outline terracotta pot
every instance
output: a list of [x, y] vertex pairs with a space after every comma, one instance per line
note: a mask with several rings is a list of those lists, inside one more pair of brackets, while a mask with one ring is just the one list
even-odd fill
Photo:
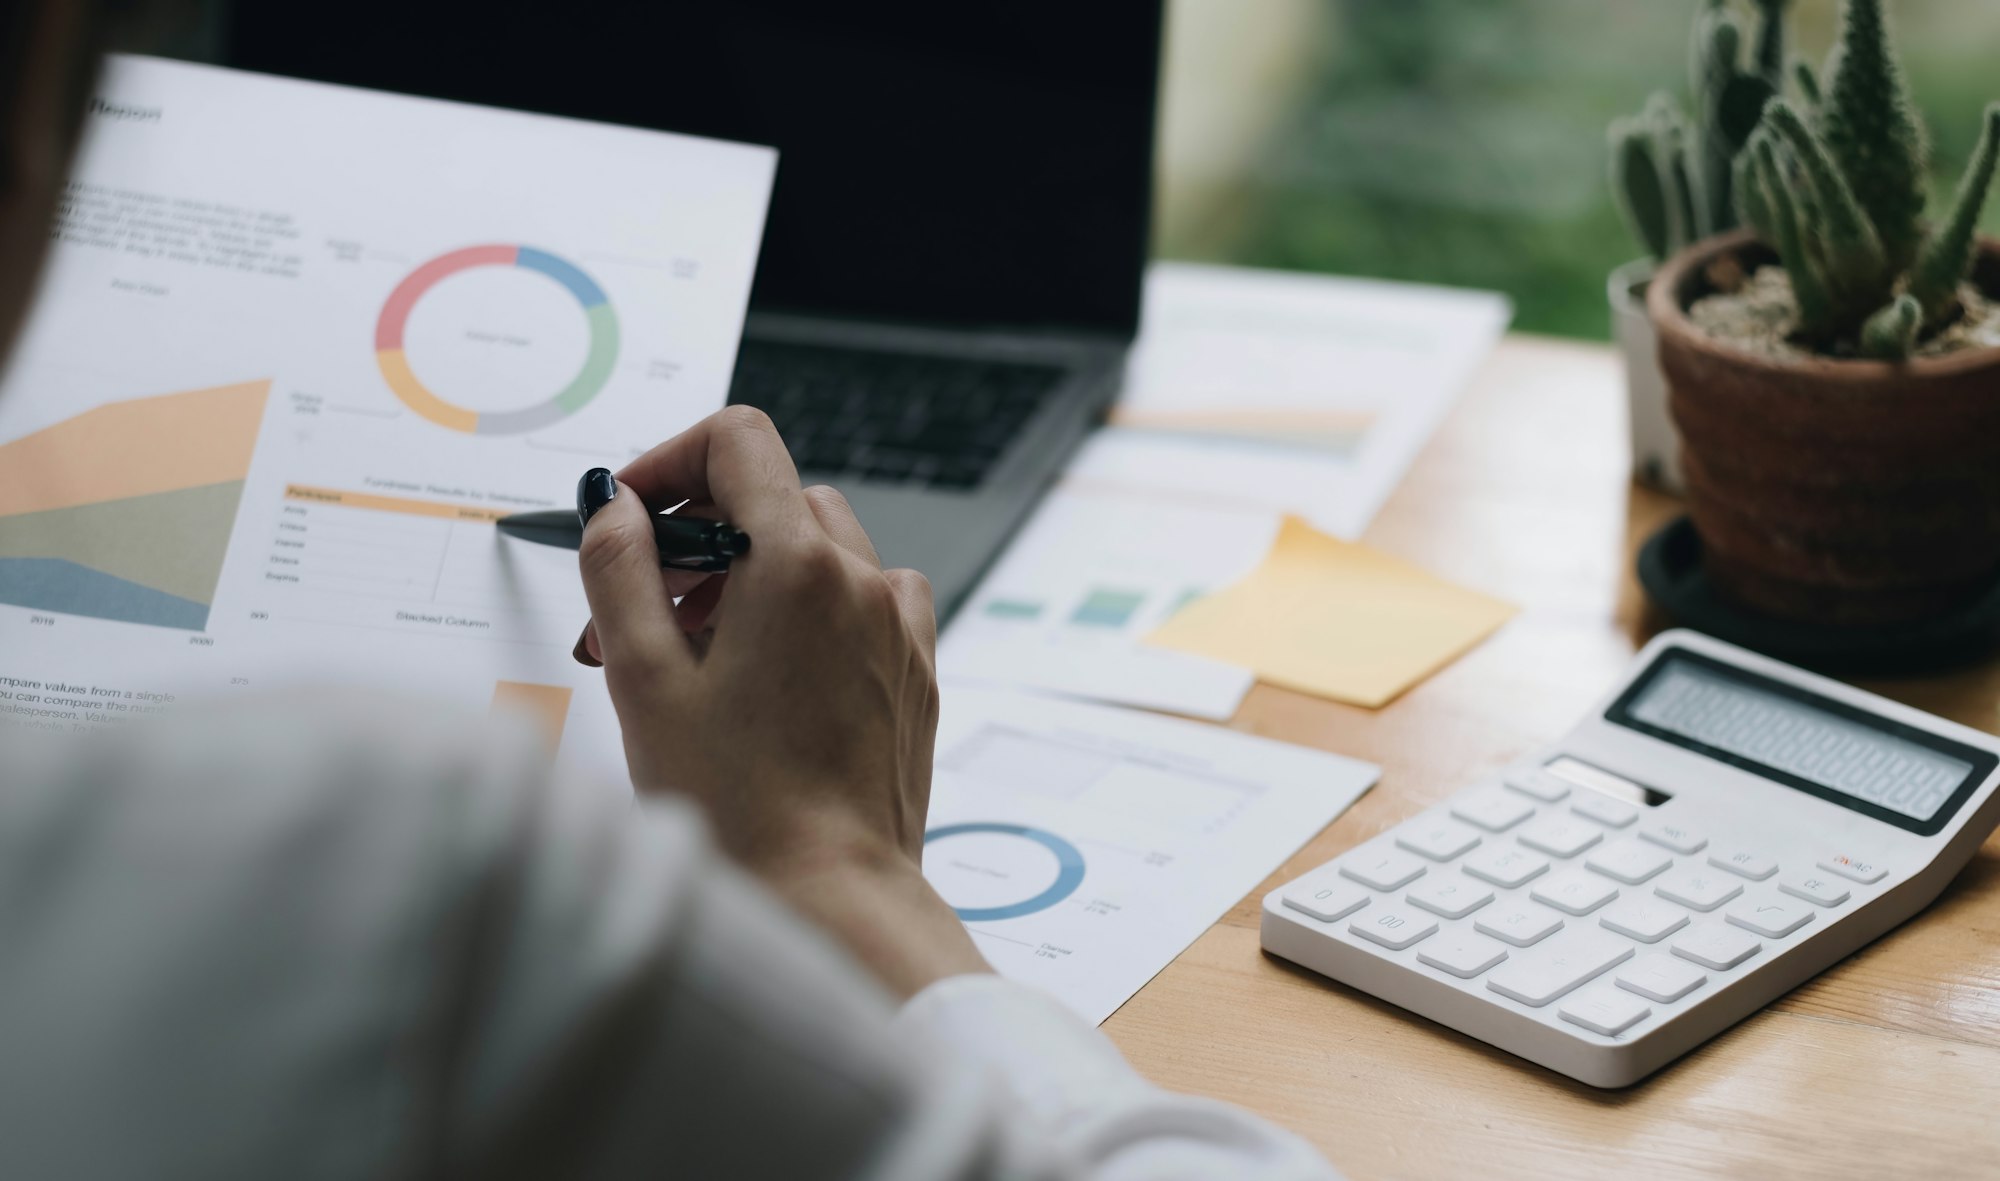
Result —
[[[1648, 292], [1671, 412], [1683, 441], [1682, 466], [1690, 512], [1703, 543], [1705, 569], [1718, 590], [1753, 610], [1797, 621], [1858, 626], [1919, 619], [1958, 606], [2000, 575], [2000, 348], [1900, 364], [1831, 360], [1786, 363], [1752, 356], [1715, 341], [1694, 327], [1686, 308], [1710, 291], [1709, 264], [1732, 254], [1747, 267], [1775, 259], [1747, 233], [1698, 242], [1663, 266]], [[1973, 278], [1983, 289], [2000, 295], [2000, 243], [1985, 239]]]

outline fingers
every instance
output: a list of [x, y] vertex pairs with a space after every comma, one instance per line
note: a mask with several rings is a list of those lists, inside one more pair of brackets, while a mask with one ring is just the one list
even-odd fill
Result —
[[621, 483], [612, 498], [596, 511], [586, 526], [578, 558], [593, 619], [585, 640], [593, 633], [597, 642], [594, 655], [607, 666], [656, 660], [691, 662], [660, 565], [648, 510], [631, 488]]
[[861, 558], [871, 566], [880, 569], [879, 555], [843, 494], [829, 486], [817, 485], [804, 490], [804, 497], [815, 519], [828, 536], [845, 550]]
[[705, 419], [630, 463], [618, 476], [646, 502], [662, 509], [687, 500], [716, 506], [721, 516], [750, 533], [759, 551], [784, 545], [785, 539], [811, 519], [791, 457], [768, 417], [753, 408], [735, 405]]
[[928, 579], [919, 572], [908, 569], [894, 569], [886, 572], [886, 577], [895, 593], [898, 603], [906, 622], [926, 657], [934, 663], [937, 633], [935, 607], [932, 589]]

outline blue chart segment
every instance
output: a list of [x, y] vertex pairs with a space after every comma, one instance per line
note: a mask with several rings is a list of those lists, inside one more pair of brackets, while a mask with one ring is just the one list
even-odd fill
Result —
[[1022, 825], [992, 822], [976, 822], [942, 826], [925, 833], [925, 846], [944, 839], [971, 834], [987, 834], [1015, 837], [1040, 845], [1055, 856], [1058, 870], [1054, 881], [1038, 894], [1020, 901], [997, 906], [953, 907], [957, 917], [966, 922], [991, 921], [1023, 917], [1050, 908], [1070, 896], [1082, 883], [1087, 869], [1081, 852], [1067, 840], [1046, 831]]

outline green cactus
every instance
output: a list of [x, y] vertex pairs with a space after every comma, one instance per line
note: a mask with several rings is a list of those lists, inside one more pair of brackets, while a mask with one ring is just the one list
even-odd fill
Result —
[[1865, 357], [1878, 360], [1897, 361], [1907, 358], [1915, 348], [1924, 317], [1921, 306], [1915, 297], [1906, 293], [1897, 296], [1894, 301], [1870, 317], [1862, 328], [1859, 341], [1861, 354]]
[[1615, 121], [1610, 130], [1613, 192], [1628, 225], [1653, 257], [1662, 260], [1696, 239], [1694, 203], [1686, 146], [1687, 128], [1677, 108], [1665, 94], [1656, 94], [1639, 117]]
[[1946, 322], [1958, 307], [1957, 290], [1972, 264], [1978, 220], [1994, 178], [1996, 157], [2000, 157], [2000, 102], [1987, 107], [1979, 142], [1958, 187], [1948, 218], [1933, 231], [1909, 276], [1908, 290], [1923, 310], [1925, 326], [1934, 328]]
[[[1769, 99], [1781, 90], [1785, 69], [1784, 17], [1791, 0], [1754, 0], [1761, 15], [1752, 66], [1743, 66], [1744, 28], [1725, 0], [1707, 0], [1696, 20], [1689, 66], [1695, 114], [1690, 122], [1666, 95], [1655, 94], [1639, 117], [1615, 121], [1610, 131], [1612, 191], [1634, 234], [1655, 258], [1663, 258], [1696, 239], [1733, 229], [1738, 223], [1735, 196], [1735, 166]], [[1666, 216], [1676, 207], [1686, 211], [1677, 230]]]
[[1913, 264], [1921, 239], [1928, 156], [1927, 142], [1888, 35], [1883, 0], [1845, 0], [1840, 35], [1825, 71], [1825, 96], [1818, 116], [1827, 146], [1878, 233], [1890, 264], [1900, 271]]
[[[1926, 235], [1920, 186], [1927, 152], [1886, 37], [1881, 0], [1846, 0], [1842, 29], [1818, 112], [1817, 129], [1787, 99], [1771, 99], [1736, 171], [1739, 213], [1778, 254], [1793, 287], [1800, 339], [1825, 352], [1888, 359], [1902, 358], [1959, 314], [1959, 288], [1973, 264], [1977, 221], [2000, 168], [2000, 103], [1987, 107], [1978, 144], [1945, 219]], [[1809, 104], [1815, 89], [1810, 70], [1799, 71], [1799, 89]]]

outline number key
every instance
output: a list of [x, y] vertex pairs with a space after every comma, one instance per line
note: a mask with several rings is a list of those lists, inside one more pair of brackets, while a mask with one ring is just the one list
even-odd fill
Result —
[[1335, 877], [1320, 875], [1298, 883], [1286, 889], [1281, 896], [1284, 905], [1323, 922], [1335, 922], [1368, 903], [1371, 899], [1367, 892], [1350, 883]]
[[1474, 924], [1477, 931], [1518, 947], [1529, 947], [1562, 928], [1564, 922], [1559, 916], [1541, 907], [1519, 903], [1510, 904], [1485, 912]]
[[1513, 795], [1495, 790], [1473, 792], [1451, 805], [1451, 815], [1491, 832], [1502, 832], [1534, 814], [1534, 805]]
[[1376, 906], [1362, 913], [1349, 923], [1349, 932], [1392, 950], [1404, 950], [1438, 931], [1438, 924], [1426, 914], [1387, 904]]
[[1629, 804], [1592, 791], [1578, 791], [1572, 799], [1571, 804], [1572, 811], [1613, 828], [1621, 828], [1631, 825], [1637, 817], [1637, 809]]
[[1514, 888], [1526, 883], [1548, 870], [1550, 863], [1547, 859], [1520, 847], [1493, 846], [1478, 852], [1464, 862], [1462, 868], [1468, 874], [1503, 888]]
[[1598, 921], [1606, 928], [1645, 943], [1654, 943], [1687, 925], [1689, 919], [1685, 912], [1658, 899], [1641, 896], [1634, 896], [1623, 900], [1603, 913]]
[[1570, 857], [1595, 845], [1602, 839], [1602, 830], [1592, 824], [1555, 815], [1545, 817], [1522, 829], [1517, 836], [1519, 840], [1530, 847], [1560, 857]]
[[1449, 819], [1432, 818], [1410, 822], [1397, 831], [1394, 842], [1399, 846], [1435, 861], [1449, 861], [1477, 846], [1481, 839], [1477, 831]]
[[1410, 855], [1385, 846], [1378, 846], [1371, 849], [1360, 851], [1343, 861], [1339, 871], [1342, 875], [1373, 889], [1387, 892], [1402, 888], [1425, 872], [1424, 864]]
[[1573, 868], [1563, 870], [1551, 875], [1535, 886], [1531, 893], [1533, 899], [1569, 914], [1579, 916], [1587, 914], [1618, 896], [1618, 888], [1603, 879]]
[[1446, 872], [1421, 881], [1406, 896], [1408, 902], [1448, 919], [1458, 919], [1491, 902], [1495, 896], [1492, 891], [1465, 876]]
[[1590, 869], [1627, 885], [1638, 885], [1665, 870], [1672, 864], [1672, 857], [1658, 848], [1629, 838], [1624, 838], [1592, 851], [1585, 863]]

